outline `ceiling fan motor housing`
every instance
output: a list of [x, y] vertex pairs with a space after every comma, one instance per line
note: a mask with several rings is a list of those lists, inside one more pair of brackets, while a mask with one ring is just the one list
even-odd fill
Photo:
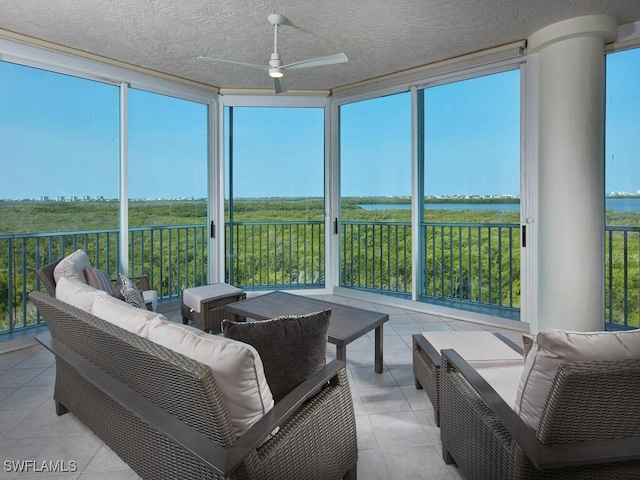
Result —
[[275, 52], [271, 54], [271, 58], [269, 62], [270, 67], [278, 68], [282, 66], [282, 64], [279, 53]]

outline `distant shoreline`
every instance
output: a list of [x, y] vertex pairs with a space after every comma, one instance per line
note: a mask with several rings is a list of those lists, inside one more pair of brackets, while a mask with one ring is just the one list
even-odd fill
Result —
[[[477, 196], [435, 197], [429, 196], [424, 199], [424, 204], [520, 204], [520, 197], [506, 196], [485, 197]], [[48, 203], [108, 203], [119, 202], [118, 198], [106, 198], [102, 197], [96, 198], [79, 197], [73, 196], [56, 198], [43, 196], [39, 198], [13, 199], [0, 199], [1, 203], [35, 203], [39, 204]], [[394, 197], [342, 197], [341, 202], [348, 205], [411, 205], [411, 197], [405, 196], [396, 196]], [[234, 202], [275, 201], [322, 201], [324, 197], [238, 197], [234, 198]], [[129, 202], [145, 203], [150, 202], [206, 202], [207, 198], [128, 198]], [[640, 195], [606, 195], [604, 200], [640, 200]], [[230, 201], [226, 197], [225, 202]]]

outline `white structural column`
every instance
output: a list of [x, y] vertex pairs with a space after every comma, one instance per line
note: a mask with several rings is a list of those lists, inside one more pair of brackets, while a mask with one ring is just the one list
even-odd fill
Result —
[[537, 221], [538, 241], [538, 319], [532, 319], [531, 328], [533, 332], [551, 328], [581, 331], [603, 330], [604, 320], [604, 45], [617, 37], [617, 21], [609, 16], [595, 15], [576, 18], [551, 25], [533, 34], [528, 40], [529, 54], [537, 55], [539, 88], [538, 151], [538, 216]]

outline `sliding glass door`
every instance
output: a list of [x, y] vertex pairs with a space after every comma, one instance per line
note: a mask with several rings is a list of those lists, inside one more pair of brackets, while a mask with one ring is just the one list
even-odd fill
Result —
[[340, 245], [339, 286], [410, 298], [412, 288], [411, 235], [411, 96], [409, 92], [342, 105], [339, 111], [340, 208], [339, 239]]
[[116, 273], [118, 261], [119, 188], [119, 118], [119, 88], [113, 85], [0, 61], [0, 168], [2, 172], [0, 186], [0, 332], [28, 326], [38, 322], [36, 311], [27, 301], [28, 292], [39, 287], [37, 269], [79, 248], [85, 249], [94, 266]]
[[640, 48], [610, 54], [606, 56], [606, 89], [605, 188], [606, 196], [604, 200], [606, 212], [605, 241], [605, 309], [607, 328], [614, 330], [640, 327], [640, 165], [638, 154], [637, 140], [640, 134]]
[[519, 70], [504, 72], [424, 89], [419, 95], [421, 148], [419, 154], [423, 175], [421, 179], [425, 199], [421, 211], [420, 241], [421, 255], [419, 297], [421, 301], [511, 318], [519, 318], [520, 294], [520, 81]]
[[325, 283], [324, 171], [324, 108], [282, 107], [226, 107], [224, 111], [225, 153], [225, 234], [226, 282], [247, 289], [280, 289], [323, 288]]
[[149, 274], [154, 281], [153, 287], [164, 297], [180, 295], [183, 289], [208, 283], [208, 257], [209, 243], [208, 204], [208, 105], [136, 89], [128, 89], [128, 173], [129, 271], [132, 275]]

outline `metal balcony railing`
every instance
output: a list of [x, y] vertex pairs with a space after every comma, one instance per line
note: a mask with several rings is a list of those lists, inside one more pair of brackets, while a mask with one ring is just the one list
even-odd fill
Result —
[[[489, 307], [518, 312], [520, 303], [520, 259], [519, 226], [510, 224], [479, 224], [425, 223], [421, 226], [419, 261], [421, 272], [419, 300], [470, 309]], [[240, 222], [226, 225], [226, 281], [248, 290], [265, 289], [323, 288], [325, 280], [325, 230], [323, 221], [296, 222]], [[36, 271], [51, 262], [80, 248], [86, 251], [93, 265], [108, 272], [112, 278], [118, 274], [119, 245], [117, 229], [74, 232], [0, 235], [0, 333], [38, 325], [40, 321], [36, 311], [27, 301], [28, 292], [41, 287]], [[341, 222], [340, 286], [410, 298], [412, 281], [412, 230], [409, 222]], [[184, 288], [205, 284], [208, 280], [208, 225], [181, 225], [175, 226], [131, 228], [129, 232], [129, 273], [133, 275], [148, 274], [161, 299], [176, 298]], [[638, 328], [640, 308], [640, 227], [607, 226], [605, 233], [605, 321], [608, 329]]]
[[[0, 332], [32, 327], [41, 322], [36, 310], [27, 301], [28, 291], [42, 289], [36, 271], [53, 261], [67, 255], [80, 248], [86, 251], [94, 267], [104, 270], [113, 278], [117, 277], [120, 254], [117, 228], [77, 232], [62, 232], [31, 234], [0, 235]], [[129, 233], [129, 275], [149, 275], [151, 288], [157, 290], [160, 300], [179, 296], [183, 289], [204, 284], [208, 278], [208, 230], [206, 225], [183, 225], [175, 226], [130, 228]]]
[[273, 289], [324, 288], [325, 282], [325, 244], [324, 235], [325, 229], [323, 221], [275, 221], [271, 222], [239, 222], [227, 223], [225, 232], [226, 236], [226, 282], [245, 289]]
[[421, 285], [421, 296], [428, 300], [433, 299], [445, 300], [514, 311], [520, 308], [520, 247], [519, 224], [442, 223], [424, 223], [421, 236], [423, 275]]
[[616, 226], [605, 226], [605, 311], [606, 317], [605, 322], [608, 328], [612, 330], [638, 328], [640, 316], [640, 227]]
[[359, 289], [403, 297], [411, 297], [412, 281], [411, 224], [407, 222], [378, 222], [342, 221], [341, 229], [340, 286]]
[[[520, 270], [519, 225], [497, 224], [423, 223], [421, 227], [420, 252], [421, 273], [419, 299], [423, 301], [442, 303], [461, 302], [518, 311], [520, 297], [519, 284]], [[340, 281], [342, 286], [405, 297], [411, 297], [412, 253], [410, 222], [342, 222], [341, 254], [341, 274]]]

